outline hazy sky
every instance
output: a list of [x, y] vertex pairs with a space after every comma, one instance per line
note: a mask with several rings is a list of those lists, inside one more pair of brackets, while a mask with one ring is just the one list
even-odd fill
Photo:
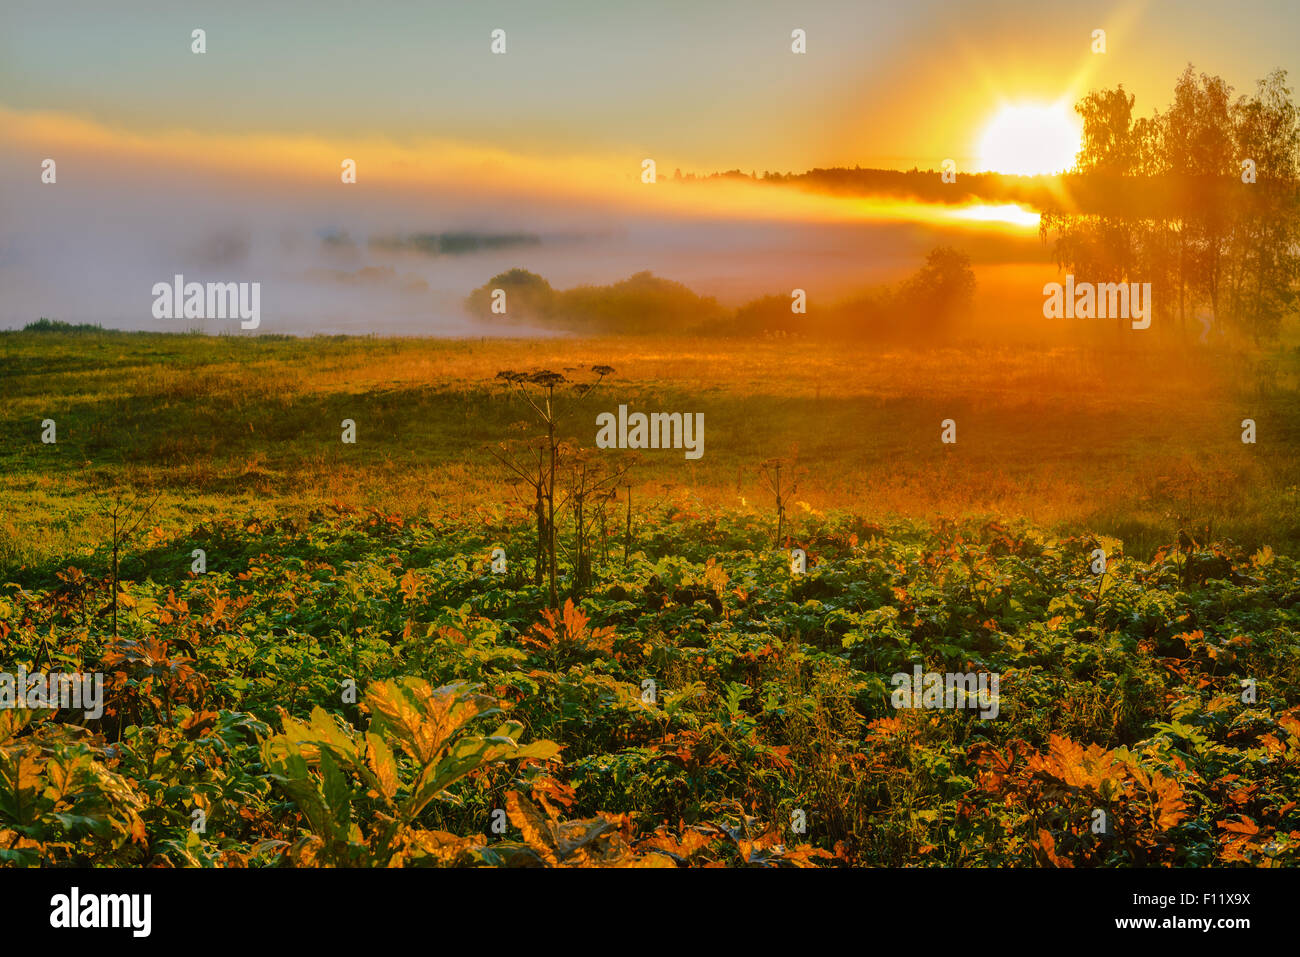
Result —
[[[1176, 75], [1189, 60], [1244, 90], [1274, 66], [1300, 70], [1300, 5], [1293, 0], [1108, 2], [987, 0], [978, 3], [743, 0], [387, 3], [314, 0], [308, 3], [64, 2], [57, 0], [4, 0], [0, 5], [0, 108], [66, 112], [118, 130], [146, 134], [169, 130], [411, 142], [428, 137], [529, 155], [656, 156], [669, 169], [804, 169], [818, 165], [936, 166], [947, 156], [964, 165], [998, 100], [1052, 100], [1120, 82], [1138, 95], [1139, 111], [1166, 104]], [[506, 29], [508, 54], [492, 56], [488, 36], [493, 28]], [[190, 53], [190, 30], [206, 29], [208, 53]], [[1107, 54], [1090, 53], [1091, 30], [1108, 30]], [[790, 53], [790, 32], [807, 30], [807, 55]]]
[[[825, 299], [911, 270], [939, 242], [954, 243], [981, 264], [1047, 262], [1033, 222], [970, 224], [957, 211], [734, 184], [648, 188], [640, 182], [642, 158], [655, 158], [661, 175], [731, 169], [798, 171], [829, 165], [938, 168], [949, 157], [965, 172], [977, 167], [980, 137], [1004, 104], [1071, 104], [1089, 90], [1121, 83], [1137, 95], [1139, 114], [1168, 104], [1175, 79], [1189, 61], [1244, 91], [1277, 66], [1300, 78], [1300, 2], [1293, 0], [1101, 2], [889, 0], [690, 0], [555, 2], [174, 2], [0, 0], [0, 329], [44, 317], [150, 329], [151, 287], [176, 275], [264, 282], [267, 331], [464, 332], [463, 296], [506, 267], [533, 268], [559, 285], [613, 282], [647, 268], [732, 302], [798, 285]], [[539, 235], [537, 244], [451, 257], [392, 253], [387, 237], [465, 232]], [[342, 159], [357, 161], [357, 184], [340, 183]], [[806, 30], [807, 54], [791, 53], [791, 30]], [[492, 30], [506, 30], [507, 54], [490, 52]], [[1092, 30], [1107, 32], [1107, 53], [1091, 53]], [[191, 53], [193, 29], [206, 30], [207, 53]], [[45, 159], [57, 159], [57, 185], [41, 181]]]

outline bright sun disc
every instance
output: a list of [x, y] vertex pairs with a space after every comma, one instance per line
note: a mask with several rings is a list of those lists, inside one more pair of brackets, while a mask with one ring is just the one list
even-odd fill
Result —
[[985, 129], [979, 148], [979, 162], [983, 170], [1019, 175], [1051, 174], [1061, 172], [1073, 166], [1081, 143], [1081, 127], [1070, 110], [1062, 104], [1048, 105], [1012, 105], [1003, 107]]

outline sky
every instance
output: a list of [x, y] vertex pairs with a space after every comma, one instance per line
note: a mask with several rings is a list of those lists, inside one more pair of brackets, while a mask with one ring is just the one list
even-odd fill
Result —
[[[1021, 230], [997, 251], [1009, 262], [1043, 257], [1033, 224], [987, 220], [981, 246], [953, 213], [730, 184], [708, 189], [646, 189], [640, 178], [644, 158], [655, 159], [660, 177], [731, 169], [796, 172], [827, 165], [935, 169], [951, 158], [962, 172], [980, 168], [981, 141], [1008, 104], [1069, 106], [1089, 90], [1124, 83], [1142, 115], [1168, 103], [1175, 79], [1189, 61], [1245, 92], [1275, 67], [1300, 77], [1300, 5], [1293, 0], [1097, 2], [889, 0], [578, 2], [230, 2], [0, 0], [0, 329], [44, 316], [148, 329], [150, 286], [183, 271], [267, 281], [268, 331], [463, 333], [463, 296], [497, 272], [519, 265], [562, 285], [613, 282], [646, 268], [733, 303], [777, 289], [815, 284], [824, 296], [908, 272], [938, 241], [964, 243], [979, 262], [994, 231]], [[387, 253], [374, 240], [451, 231], [536, 234], [534, 246], [435, 259]], [[357, 161], [357, 184], [340, 185], [344, 158]], [[57, 159], [57, 184], [41, 183], [40, 166]], [[806, 31], [806, 54], [790, 52], [794, 29]], [[206, 30], [206, 53], [190, 52], [195, 28]], [[1093, 30], [1106, 30], [1106, 53], [1092, 53]], [[495, 29], [505, 30], [506, 54], [490, 52]]]
[[[663, 166], [706, 171], [731, 168], [796, 170], [833, 165], [937, 168], [944, 157], [968, 166], [981, 128], [1000, 99], [1053, 100], [1121, 82], [1147, 106], [1166, 103], [1175, 78], [1189, 60], [1244, 90], [1273, 67], [1300, 68], [1300, 5], [1290, 0], [1225, 4], [1203, 0], [1093, 3], [1055, 0], [987, 0], [981, 3], [747, 0], [626, 2], [416, 2], [205, 3], [6, 0], [0, 7], [0, 106], [12, 111], [66, 113], [129, 134], [193, 129], [206, 135], [261, 134], [342, 142], [390, 140], [399, 145], [432, 139], [532, 156], [658, 156]], [[208, 53], [190, 53], [190, 31], [207, 30]], [[490, 32], [506, 30], [507, 54], [490, 54]], [[790, 32], [807, 31], [807, 54], [790, 53]], [[1107, 29], [1107, 53], [1091, 53], [1091, 33]]]

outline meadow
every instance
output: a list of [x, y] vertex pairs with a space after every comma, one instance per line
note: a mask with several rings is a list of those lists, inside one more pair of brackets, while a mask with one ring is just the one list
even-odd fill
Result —
[[[0, 576], [51, 569], [102, 545], [108, 499], [127, 487], [160, 496], [153, 515], [164, 527], [182, 527], [210, 516], [298, 514], [334, 500], [415, 515], [430, 509], [481, 510], [511, 502], [508, 478], [491, 454], [527, 414], [494, 377], [502, 370], [615, 368], [595, 394], [560, 408], [566, 436], [592, 446], [596, 415], [625, 403], [646, 410], [688, 410], [705, 413], [707, 454], [696, 462], [667, 451], [645, 453], [630, 474], [637, 501], [663, 509], [680, 499], [767, 513], [758, 466], [770, 457], [790, 458], [802, 474], [798, 497], [809, 509], [847, 508], [877, 518], [1019, 516], [1048, 529], [1093, 531], [1123, 538], [1134, 553], [1150, 555], [1180, 531], [1292, 551], [1300, 541], [1296, 509], [1300, 472], [1293, 449], [1300, 436], [1300, 353], [1291, 347], [1257, 351], [964, 344], [917, 350], [782, 339], [633, 339], [475, 340], [231, 337], [57, 331], [0, 334]], [[940, 444], [941, 421], [957, 422], [957, 443]], [[1243, 418], [1257, 422], [1257, 443], [1241, 443]], [[357, 423], [357, 444], [340, 442], [342, 420]], [[40, 442], [42, 421], [56, 421], [57, 444]]]
[[[0, 655], [6, 666], [106, 674], [106, 713], [92, 722], [48, 709], [0, 711], [0, 860], [15, 863], [187, 866], [644, 865], [1293, 865], [1300, 861], [1297, 522], [1300, 355], [1294, 350], [964, 345], [909, 350], [800, 340], [646, 339], [457, 340], [230, 338], [61, 330], [0, 333]], [[492, 454], [529, 414], [497, 372], [547, 368], [587, 382], [593, 365], [615, 370], [583, 397], [561, 390], [561, 436], [591, 445], [596, 414], [619, 406], [704, 413], [706, 454], [695, 462], [672, 450], [641, 453], [610, 496], [591, 503], [580, 549], [570, 516], [557, 511], [558, 601], [537, 564], [533, 504]], [[891, 675], [923, 669], [1001, 675], [998, 716], [891, 706]], [[113, 503], [141, 525], [111, 563]], [[781, 522], [762, 472], [777, 457], [787, 470]], [[940, 443], [942, 420], [956, 421], [957, 443]], [[1257, 443], [1241, 442], [1243, 418], [1256, 420]], [[356, 444], [340, 441], [343, 419], [356, 423]], [[41, 442], [44, 419], [54, 419], [57, 442]]]

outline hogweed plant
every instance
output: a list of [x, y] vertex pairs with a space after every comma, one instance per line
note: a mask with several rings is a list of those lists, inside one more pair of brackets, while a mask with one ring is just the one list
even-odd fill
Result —
[[576, 449], [568, 456], [564, 502], [571, 508], [574, 522], [574, 543], [572, 553], [572, 565], [574, 572], [572, 594], [578, 596], [592, 583], [591, 561], [592, 539], [597, 524], [604, 530], [604, 506], [615, 493], [615, 488], [631, 467], [631, 462], [611, 466], [592, 449]]
[[780, 547], [787, 522], [789, 506], [798, 487], [794, 455], [787, 458], [771, 458], [760, 463], [759, 472], [774, 500], [776, 513], [776, 533], [774, 547]]
[[545, 567], [550, 607], [558, 607], [558, 568], [556, 527], [557, 479], [574, 447], [564, 441], [560, 433], [562, 412], [560, 400], [564, 393], [560, 387], [569, 386], [568, 392], [577, 400], [584, 399], [592, 394], [606, 376], [613, 375], [614, 369], [606, 365], [595, 365], [589, 370], [597, 377], [591, 382], [573, 382], [563, 374], [549, 370], [522, 372], [507, 370], [499, 371], [496, 376], [525, 403], [542, 429], [542, 433], [521, 446], [502, 443], [493, 453], [495, 458], [531, 490], [534, 497], [534, 514]]
[[113, 633], [115, 640], [118, 635], [119, 577], [119, 559], [127, 541], [149, 515], [161, 496], [161, 491], [142, 509], [136, 511], [142, 497], [137, 493], [128, 502], [124, 502], [120, 491], [115, 494], [111, 506], [105, 506], [104, 513], [111, 521], [112, 528], [111, 551], [111, 602]]

